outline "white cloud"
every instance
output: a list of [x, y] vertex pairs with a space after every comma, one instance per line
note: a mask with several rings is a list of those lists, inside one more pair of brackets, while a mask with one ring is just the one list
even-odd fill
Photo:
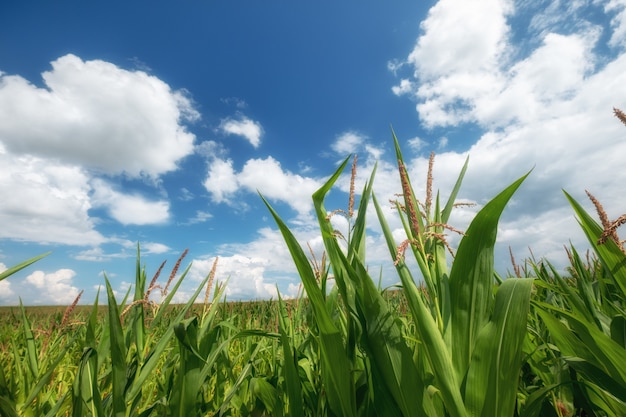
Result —
[[457, 72], [479, 73], [497, 66], [499, 60], [506, 51], [505, 39], [509, 29], [505, 17], [513, 11], [512, 1], [500, 0], [441, 0], [431, 8], [426, 19], [420, 24], [424, 33], [420, 37], [415, 48], [406, 61], [413, 65], [422, 80], [438, 79]]
[[352, 131], [348, 131], [343, 133], [338, 136], [336, 140], [330, 147], [337, 153], [345, 157], [351, 153], [355, 153], [367, 139], [364, 135]]
[[113, 190], [97, 177], [102, 174], [147, 178], [156, 184], [160, 175], [176, 169], [179, 161], [194, 152], [194, 135], [188, 132], [183, 123], [199, 119], [199, 115], [184, 91], [173, 91], [166, 83], [142, 71], [129, 71], [100, 60], [84, 61], [73, 55], [66, 55], [52, 62], [52, 69], [42, 74], [44, 87], [39, 87], [20, 76], [0, 73], [0, 162], [3, 168], [0, 174], [0, 192], [6, 197], [0, 203], [0, 220], [4, 226], [0, 232], [0, 237], [16, 240], [89, 246], [97, 246], [109, 240], [96, 230], [96, 221], [90, 217], [89, 210], [96, 206], [106, 207], [112, 217], [124, 224], [145, 224], [162, 223], [168, 219], [169, 204], [165, 201], [150, 201], [137, 195], [125, 195]]
[[322, 183], [312, 178], [302, 176], [283, 169], [278, 161], [271, 157], [263, 159], [251, 159], [246, 162], [239, 173], [235, 172], [231, 160], [225, 160], [215, 159], [209, 162], [207, 178], [204, 183], [205, 188], [211, 193], [212, 201], [218, 203], [239, 204], [235, 197], [236, 193], [241, 190], [250, 193], [260, 192], [266, 198], [287, 204], [301, 215], [305, 215], [312, 209], [311, 196], [319, 187]]
[[219, 203], [227, 202], [232, 194], [236, 192], [239, 187], [234, 169], [232, 160], [224, 160], [217, 158], [210, 160], [209, 164], [207, 177], [203, 184], [206, 189], [211, 193], [212, 202]]
[[[478, 139], [465, 153], [447, 152], [437, 155], [435, 173], [444, 191], [451, 188], [466, 155], [470, 154], [470, 161], [461, 196], [483, 203], [515, 179], [534, 167], [533, 171], [503, 215], [500, 236], [513, 245], [518, 257], [527, 256], [529, 246], [539, 253], [557, 256], [570, 239], [576, 245], [587, 246], [561, 190], [566, 189], [586, 207], [590, 207], [582, 190], [589, 189], [608, 207], [625, 207], [626, 199], [619, 186], [625, 182], [622, 155], [626, 155], [625, 128], [612, 115], [612, 107], [626, 108], [626, 55], [623, 49], [610, 49], [601, 43], [617, 48], [621, 34], [622, 3], [606, 2], [608, 13], [602, 28], [596, 20], [593, 24], [580, 15], [580, 3], [555, 2], [524, 32], [523, 25], [517, 25], [515, 39], [523, 39], [521, 44], [512, 42], [510, 22], [519, 17], [509, 1], [474, 1], [442, 0], [433, 7], [422, 26], [423, 32], [406, 61], [414, 69], [412, 90], [404, 91], [401, 85], [410, 85], [402, 79], [398, 88], [416, 98], [419, 118], [429, 128], [456, 126], [471, 123], [483, 130]], [[408, 166], [426, 165], [424, 158], [415, 158]], [[589, 6], [602, 14], [602, 6], [597, 2]], [[562, 16], [576, 17], [576, 22]], [[481, 18], [471, 18], [478, 12]]]
[[[226, 244], [219, 247], [219, 257], [215, 279], [220, 282], [228, 281], [225, 294], [230, 299], [249, 299], [277, 297], [276, 286], [278, 284], [282, 297], [293, 297], [297, 294], [298, 286], [293, 284], [294, 280], [299, 281], [294, 264], [282, 236], [278, 230], [270, 228], [263, 228], [258, 231], [258, 236], [252, 242], [237, 244]], [[292, 229], [297, 239], [304, 245], [309, 242], [319, 258], [321, 254], [321, 242], [315, 229], [307, 226]], [[212, 268], [215, 256], [193, 260], [189, 276], [191, 281], [197, 282], [205, 278]]]
[[150, 201], [139, 195], [130, 195], [121, 193], [115, 190], [108, 184], [101, 180], [94, 180], [92, 183], [95, 191], [92, 198], [94, 206], [99, 207], [105, 207], [113, 219], [125, 225], [133, 224], [138, 225], [157, 224], [166, 222], [169, 218], [169, 202], [165, 201]]
[[610, 46], [615, 47], [622, 47], [626, 46], [626, 2], [623, 0], [610, 0], [606, 2], [605, 9], [606, 12], [615, 12], [615, 15], [611, 19], [611, 24], [613, 31], [609, 43]]
[[184, 223], [182, 224], [186, 225], [190, 225], [194, 224], [203, 223], [207, 221], [213, 217], [214, 216], [210, 213], [205, 211], [199, 210], [197, 210], [195, 216], [191, 218]]
[[199, 115], [183, 91], [173, 91], [166, 83], [142, 71], [128, 71], [101, 60], [85, 61], [74, 55], [66, 55], [52, 62], [52, 70], [42, 74], [46, 89], [37, 87], [20, 76], [0, 75], [0, 139], [10, 153], [17, 154], [30, 154], [60, 160], [110, 174], [126, 173], [131, 176], [147, 175], [153, 177], [177, 169], [177, 161], [193, 152], [194, 135], [186, 131], [181, 122], [199, 119]]
[[342, 157], [346, 157], [350, 154], [355, 154], [361, 151], [365, 152], [368, 158], [371, 158], [375, 160], [380, 159], [384, 152], [384, 149], [371, 145], [369, 142], [369, 138], [361, 133], [354, 131], [348, 131], [338, 135], [334, 143], [331, 144], [331, 149]]
[[418, 137], [413, 137], [415, 138], [408, 139], [406, 142], [409, 147], [413, 150], [415, 151], [419, 151], [428, 145], [428, 142]]
[[4, 303], [8, 302], [13, 300], [15, 294], [14, 293], [11, 287], [11, 283], [5, 279], [5, 280], [0, 281], [0, 300]]
[[72, 281], [76, 274], [72, 269], [60, 269], [51, 273], [46, 273], [40, 270], [35, 271], [26, 277], [25, 282], [35, 288], [33, 302], [40, 305], [57, 304], [64, 304], [68, 305], [72, 303], [78, 295], [79, 289], [72, 285]]
[[91, 208], [89, 178], [85, 171], [79, 167], [25, 155], [18, 157], [5, 153], [0, 148], [0, 163], [3, 167], [0, 171], [0, 195], [4, 196], [0, 201], [0, 237], [24, 241], [49, 242], [82, 245], [94, 245], [102, 243], [105, 239], [95, 228], [94, 223], [87, 212]]
[[238, 183], [250, 192], [255, 192], [258, 190], [265, 198], [282, 202], [288, 205], [298, 212], [300, 215], [304, 215], [312, 209], [311, 195], [321, 186], [321, 182], [309, 177], [304, 177], [282, 169], [280, 163], [271, 157], [264, 159], [252, 159], [247, 161], [242, 170], [237, 176]]
[[169, 252], [171, 248], [166, 245], [160, 243], [150, 242], [146, 242], [141, 245], [141, 249], [143, 254], [160, 254]]
[[[0, 301], [3, 303], [7, 303], [13, 300], [15, 294], [11, 287], [11, 283], [6, 279], [0, 281]], [[0, 274], [8, 269], [5, 264], [0, 262]]]
[[261, 124], [246, 117], [240, 117], [238, 120], [230, 118], [221, 121], [220, 128], [224, 133], [228, 134], [241, 136], [248, 140], [253, 147], [257, 148], [260, 144], [263, 131]]

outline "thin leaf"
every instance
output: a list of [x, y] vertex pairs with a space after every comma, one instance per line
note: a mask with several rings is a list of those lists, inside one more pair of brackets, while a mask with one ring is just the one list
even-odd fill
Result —
[[52, 252], [46, 252], [46, 253], [39, 255], [21, 263], [15, 266], [0, 272], [0, 281], [1, 281], [19, 271], [25, 268], [35, 262], [49, 255]]
[[111, 285], [105, 274], [105, 280], [108, 299], [108, 314], [109, 322], [110, 344], [112, 375], [112, 400], [113, 412], [115, 417], [125, 417], [126, 409], [125, 394], [127, 365], [126, 362], [126, 349], [123, 331], [120, 319], [120, 314]]

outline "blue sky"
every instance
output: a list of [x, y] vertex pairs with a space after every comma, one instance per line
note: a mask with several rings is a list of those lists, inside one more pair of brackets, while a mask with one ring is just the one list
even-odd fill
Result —
[[[400, 190], [393, 155], [390, 125], [399, 136], [417, 193], [424, 193], [428, 154], [435, 150], [435, 186], [446, 196], [468, 154], [471, 160], [460, 199], [478, 206], [458, 209], [450, 224], [463, 230], [481, 205], [531, 168], [535, 169], [507, 209], [500, 225], [497, 266], [501, 273], [507, 271], [509, 245], [519, 260], [533, 252], [563, 266], [565, 257], [563, 246], [572, 243], [583, 251], [587, 246], [561, 190], [566, 189], [592, 211], [583, 191], [588, 189], [603, 203], [611, 219], [620, 216], [626, 206], [625, 182], [626, 130], [612, 114], [613, 107], [626, 109], [626, 2], [622, 0], [568, 1], [448, 0], [425, 2], [220, 2], [216, 1], [152, 2], [16, 2], [0, 9], [0, 270], [49, 250], [51, 255], [0, 283], [0, 304], [67, 304], [83, 289], [82, 302], [92, 302], [106, 272], [118, 294], [123, 294], [134, 280], [136, 242], [142, 246], [142, 260], [150, 277], [164, 259], [168, 273], [185, 247], [190, 249], [184, 263], [193, 265], [178, 299], [185, 300], [219, 257], [217, 280], [229, 278], [228, 299], [275, 298], [276, 286], [288, 297], [297, 294], [299, 282], [280, 236], [256, 192], [266, 195], [300, 240], [321, 254], [310, 197], [346, 156], [355, 152], [359, 159], [358, 191], [378, 161], [374, 191], [384, 203]], [[374, 216], [370, 213], [369, 266], [383, 269], [385, 284], [397, 282]], [[343, 177], [328, 199], [327, 208], [347, 208], [348, 177]], [[400, 223], [388, 206], [389, 221], [399, 242], [403, 239]], [[338, 215], [333, 217], [338, 229], [347, 227]]]

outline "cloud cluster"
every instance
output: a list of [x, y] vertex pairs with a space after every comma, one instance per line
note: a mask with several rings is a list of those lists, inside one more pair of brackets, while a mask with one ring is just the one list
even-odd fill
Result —
[[224, 203], [235, 205], [240, 201], [236, 198], [239, 192], [252, 193], [259, 192], [268, 199], [286, 204], [296, 211], [300, 216], [308, 214], [312, 207], [310, 202], [312, 193], [320, 187], [321, 183], [318, 179], [302, 176], [282, 168], [280, 163], [271, 156], [263, 159], [255, 158], [246, 161], [240, 172], [236, 172], [231, 159], [214, 158], [208, 162], [208, 169], [207, 176], [204, 182], [204, 186], [215, 203]]
[[[418, 195], [424, 197], [428, 159], [418, 154], [429, 148], [446, 148], [446, 129], [471, 126], [480, 132], [476, 140], [467, 144], [463, 152], [445, 151], [437, 154], [435, 164], [435, 188], [441, 190], [444, 202], [469, 154], [470, 162], [459, 199], [477, 203], [476, 207], [455, 209], [450, 224], [464, 230], [482, 205], [513, 181], [532, 169], [532, 173], [507, 208], [500, 223], [496, 265], [500, 272], [510, 269], [508, 247], [512, 248], [518, 260], [530, 255], [529, 248], [561, 266], [566, 263], [563, 245], [571, 242], [582, 249], [587, 245], [561, 190], [566, 189], [585, 204], [584, 189], [590, 189], [609, 207], [624, 207], [626, 200], [620, 188], [624, 178], [621, 160], [626, 153], [626, 131], [612, 115], [612, 106], [626, 107], [626, 60], [623, 25], [624, 7], [614, 2], [594, 3], [597, 13], [607, 13], [605, 26], [586, 21], [579, 2], [568, 3], [554, 2], [547, 9], [527, 15], [529, 4], [502, 0], [477, 1], [441, 0], [433, 7], [421, 25], [422, 33], [405, 60], [388, 65], [397, 74], [408, 68], [411, 75], [402, 77], [392, 89], [398, 96], [408, 96], [415, 101], [418, 119], [438, 137], [429, 144], [423, 137], [402, 140], [413, 185]], [[401, 225], [388, 202], [400, 189], [395, 165], [383, 159], [383, 151], [370, 144], [366, 135], [348, 130], [338, 135], [330, 147], [336, 156], [356, 153], [368, 155], [360, 161], [356, 190], [360, 190], [378, 159], [374, 189], [399, 243], [404, 237]], [[248, 161], [239, 174], [232, 160], [218, 160], [210, 167], [205, 185], [216, 202], [231, 202], [238, 191], [253, 192], [259, 181], [254, 172], [271, 172], [278, 164], [269, 159]], [[378, 221], [373, 213], [367, 213], [371, 234], [367, 241], [369, 261], [372, 267], [383, 266], [387, 285], [394, 281], [390, 259], [376, 225]], [[257, 245], [269, 243], [265, 236], [238, 249], [230, 262], [255, 265], [256, 274], [241, 285], [249, 289], [267, 280], [268, 253], [238, 259]], [[314, 221], [310, 220], [292, 227], [302, 242], [316, 242]], [[290, 174], [277, 169], [265, 187], [271, 190], [273, 184], [288, 188]], [[315, 188], [311, 182], [311, 188], [302, 194], [302, 211], [310, 207], [309, 196]], [[350, 177], [344, 176], [336, 183], [339, 189], [348, 193]], [[340, 230], [349, 226], [337, 216], [335, 223]], [[274, 198], [287, 201], [277, 187]], [[458, 244], [458, 236], [448, 236], [453, 244]], [[245, 166], [256, 168], [244, 176]], [[267, 294], [263, 288], [256, 294]]]
[[68, 269], [60, 269], [51, 273], [46, 273], [40, 270], [35, 271], [26, 277], [25, 282], [33, 286], [36, 290], [36, 294], [34, 297], [34, 302], [39, 305], [62, 304], [70, 305], [76, 298], [80, 291], [73, 285], [73, 279], [76, 275], [75, 271]]
[[192, 152], [194, 135], [186, 131], [181, 122], [199, 119], [199, 115], [193, 108], [191, 101], [180, 91], [172, 91], [166, 83], [142, 71], [128, 71], [101, 60], [85, 61], [73, 55], [66, 55], [52, 62], [52, 70], [42, 74], [45, 87], [38, 87], [19, 76], [2, 75], [0, 79], [0, 138], [8, 151], [14, 154], [29, 154], [51, 159], [55, 158], [71, 163], [110, 174], [124, 173], [131, 176], [145, 175], [154, 177], [175, 169], [179, 160]]
[[[533, 173], [509, 208], [501, 233], [505, 241], [521, 251], [529, 245], [538, 253], [554, 253], [554, 247], [566, 244], [569, 237], [579, 244], [583, 242], [560, 188], [564, 188], [582, 199], [584, 188], [590, 189], [609, 206], [624, 207], [626, 201], [619, 189], [623, 176], [621, 155], [626, 155], [626, 131], [612, 116], [612, 106], [624, 107], [626, 94], [626, 60], [623, 25], [624, 5], [616, 2], [597, 2], [593, 5], [598, 13], [606, 13], [608, 25], [601, 26], [585, 20], [579, 9], [580, 2], [567, 3], [555, 2], [541, 14], [536, 14], [525, 32], [521, 23], [525, 5], [506, 1], [470, 1], [442, 0], [433, 7], [422, 25], [423, 32], [403, 64], [413, 70], [411, 76], [403, 78], [392, 90], [399, 95], [408, 95], [417, 101], [416, 109], [423, 124], [433, 130], [474, 124], [483, 130], [478, 140], [463, 153], [447, 152], [437, 156], [437, 172], [446, 187], [451, 185], [455, 175], [448, 174], [450, 167], [460, 166], [466, 155], [471, 155], [464, 193], [480, 202], [494, 194], [496, 181], [502, 186], [534, 167]], [[414, 160], [413, 165], [426, 162], [422, 158]], [[573, 24], [562, 16], [576, 17]], [[516, 23], [515, 30], [522, 33], [513, 33], [512, 22]]]
[[124, 225], [133, 224], [139, 225], [163, 223], [169, 219], [169, 203], [165, 201], [152, 201], [140, 195], [127, 195], [112, 188], [100, 175], [123, 175], [129, 178], [142, 178], [155, 182], [159, 176], [176, 169], [181, 159], [193, 153], [195, 136], [186, 129], [185, 124], [200, 118], [186, 92], [172, 90], [165, 82], [142, 71], [130, 71], [100, 60], [85, 61], [72, 54], [53, 60], [51, 70], [42, 73], [43, 85], [39, 86], [17, 75], [0, 74], [0, 161], [3, 167], [0, 177], [0, 191], [4, 197], [0, 203], [0, 220], [4, 226], [0, 232], [0, 237], [18, 240], [96, 246], [110, 239], [97, 231], [89, 210], [100, 207], [105, 209], [113, 219]]

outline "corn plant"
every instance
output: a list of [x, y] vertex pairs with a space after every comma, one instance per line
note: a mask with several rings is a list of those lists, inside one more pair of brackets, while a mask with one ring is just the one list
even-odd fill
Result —
[[[463, 238], [448, 274], [445, 241], [441, 238], [464, 174], [464, 167], [446, 205], [441, 210], [438, 196], [431, 214], [428, 203], [426, 213], [420, 211], [407, 174], [398, 142], [394, 136], [405, 205], [397, 205], [408, 239], [402, 248], [410, 247], [417, 261], [427, 291], [421, 291], [398, 251], [381, 209], [371, 190], [375, 171], [364, 188], [345, 252], [341, 246], [324, 207], [324, 198], [349, 162], [348, 157], [330, 179], [312, 197], [329, 262], [341, 300], [340, 320], [333, 320], [327, 307], [328, 301], [304, 252], [286, 225], [268, 202], [264, 200], [286, 241], [311, 304], [320, 352], [323, 383], [330, 411], [334, 415], [352, 416], [363, 415], [500, 416], [513, 415], [515, 404], [532, 279], [509, 280], [499, 283], [494, 279], [493, 253], [499, 216], [508, 201], [525, 177], [513, 183], [479, 212]], [[365, 216], [371, 196], [388, 245], [402, 283], [402, 290], [415, 322], [415, 329], [409, 338], [405, 337], [400, 323], [370, 276], [366, 266], [365, 245]]]
[[[533, 301], [534, 325], [528, 349], [529, 363], [534, 373], [539, 376], [542, 388], [529, 395], [522, 416], [544, 415], [546, 401], [550, 401], [555, 409], [555, 415], [564, 416], [580, 413], [591, 415], [626, 416], [626, 370], [623, 359], [626, 355], [626, 311], [623, 306], [626, 293], [626, 257], [621, 243], [614, 233], [615, 228], [606, 218], [600, 204], [589, 194], [603, 220], [602, 227], [569, 195], [565, 194], [572, 206], [595, 254], [586, 263], [573, 247], [568, 250], [571, 277], [564, 277], [547, 261], [532, 264], [542, 296]], [[542, 372], [546, 366], [560, 371], [552, 373]]]

